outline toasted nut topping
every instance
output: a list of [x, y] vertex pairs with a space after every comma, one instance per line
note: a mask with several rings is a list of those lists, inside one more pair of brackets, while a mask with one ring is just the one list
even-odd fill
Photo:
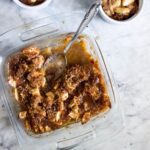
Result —
[[22, 50], [23, 55], [27, 57], [29, 59], [31, 59], [38, 55], [40, 52], [40, 51], [37, 47], [31, 46], [33, 47], [29, 47]]
[[67, 100], [67, 99], [69, 96], [68, 92], [66, 91], [62, 91], [61, 96], [61, 98], [63, 101]]
[[[53, 81], [48, 79], [49, 72], [42, 66], [48, 56], [41, 53], [37, 47], [32, 47], [26, 48], [13, 56], [8, 64], [9, 70], [9, 84], [12, 86], [13, 94], [15, 98], [20, 106], [20, 111], [18, 115], [24, 124], [26, 130], [33, 133], [38, 134], [51, 131], [79, 121], [82, 123], [86, 123], [90, 118], [106, 109], [107, 108], [111, 108], [110, 102], [101, 73], [98, 66], [97, 61], [94, 61], [89, 54], [90, 53], [86, 54], [86, 45], [83, 41], [81, 42], [76, 42], [75, 50], [79, 48], [79, 50], [83, 50], [85, 54], [84, 54], [87, 60], [88, 64], [74, 64], [68, 65], [64, 71], [64, 74], [57, 79]], [[63, 50], [63, 47], [59, 47], [57, 48]], [[45, 53], [49, 53], [49, 51], [46, 50]], [[79, 41], [84, 37], [80, 37]], [[50, 74], [54, 76], [56, 75]]]
[[51, 128], [49, 126], [45, 126], [45, 131], [47, 132], [51, 131]]
[[16, 89], [15, 87], [13, 92], [14, 92], [15, 99], [18, 101], [19, 100], [19, 96], [17, 88]]
[[56, 121], [59, 121], [60, 120], [61, 112], [59, 110], [56, 114]]
[[11, 86], [15, 88], [16, 86], [16, 81], [12, 78], [14, 77], [10, 76], [8, 78], [8, 82]]
[[90, 112], [85, 112], [85, 113], [82, 118], [82, 123], [86, 123], [90, 118], [91, 114]]
[[23, 111], [19, 113], [19, 118], [21, 119], [25, 119], [27, 114], [27, 111]]

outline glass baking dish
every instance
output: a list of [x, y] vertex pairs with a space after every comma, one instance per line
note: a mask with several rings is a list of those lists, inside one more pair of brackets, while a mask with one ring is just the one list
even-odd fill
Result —
[[6, 67], [8, 59], [13, 53], [19, 51], [22, 47], [26, 47], [30, 45], [36, 45], [41, 48], [49, 46], [57, 46], [59, 39], [63, 38], [67, 34], [75, 31], [77, 28], [84, 14], [80, 12], [73, 12], [70, 14], [59, 14], [55, 16], [51, 16], [35, 21], [31, 23], [11, 30], [1, 35], [0, 40], [0, 63], [1, 73], [0, 95], [0, 99], [4, 100], [5, 107], [9, 115], [9, 117], [16, 133], [17, 138], [20, 145], [22, 149], [34, 149], [32, 148], [41, 149], [69, 149], [75, 147], [84, 147], [88, 146], [88, 148], [94, 144], [104, 142], [117, 133], [123, 128], [123, 120], [119, 106], [119, 97], [117, 92], [116, 87], [111, 74], [109, 70], [99, 45], [99, 43], [96, 39], [96, 32], [91, 24], [83, 33], [87, 40], [89, 53], [96, 59], [98, 60], [100, 68], [104, 77], [111, 102], [112, 107], [107, 113], [103, 113], [93, 118], [87, 123], [83, 125], [79, 123], [74, 124], [67, 127], [46, 134], [42, 134], [39, 136], [30, 135], [26, 133], [22, 124], [17, 115], [18, 107], [14, 99], [7, 81]]

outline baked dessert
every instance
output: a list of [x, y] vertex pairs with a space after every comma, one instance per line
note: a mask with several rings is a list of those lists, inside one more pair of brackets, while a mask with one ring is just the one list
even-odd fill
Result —
[[[104, 80], [98, 65], [98, 62], [91, 57], [86, 48], [86, 43], [83, 38], [84, 37], [79, 37], [80, 40], [74, 43], [67, 55], [68, 65], [62, 76], [54, 81], [53, 78], [48, 79], [47, 77], [50, 75], [55, 75], [51, 72], [44, 70], [43, 65], [47, 57], [55, 52], [63, 50], [67, 43], [70, 39], [69, 35], [68, 37], [62, 40], [63, 44], [59, 46], [55, 47], [49, 47], [41, 51], [38, 47], [31, 46], [23, 49], [10, 58], [8, 66], [9, 70], [8, 81], [13, 90], [13, 94], [18, 103], [20, 107], [19, 117], [23, 122], [26, 130], [35, 134], [39, 134], [52, 131], [76, 122], [80, 122], [83, 124], [87, 122], [94, 116], [111, 108], [111, 105]], [[79, 57], [79, 55], [74, 54], [79, 50], [83, 57]]]
[[123, 20], [127, 19], [131, 17], [137, 12], [139, 4], [139, 1], [137, 0], [102, 0], [102, 7], [105, 13], [110, 17], [116, 20]]

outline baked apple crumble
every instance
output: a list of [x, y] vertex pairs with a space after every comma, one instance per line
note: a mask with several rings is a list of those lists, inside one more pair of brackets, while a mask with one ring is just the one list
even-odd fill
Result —
[[123, 20], [127, 19], [131, 17], [137, 12], [139, 3], [138, 0], [102, 0], [102, 7], [105, 13], [110, 17], [116, 20]]
[[[68, 65], [62, 76], [54, 81], [47, 80], [47, 71], [43, 69], [43, 65], [48, 55], [52, 55], [52, 53], [57, 51], [61, 51], [67, 43], [71, 37], [67, 37], [64, 41], [64, 45], [53, 48], [47, 48], [44, 50], [40, 50], [39, 48], [32, 46], [33, 47], [28, 47], [18, 52], [18, 53], [11, 57], [8, 65], [9, 71], [8, 81], [12, 88], [14, 96], [18, 103], [20, 107], [19, 117], [23, 122], [26, 130], [33, 133], [38, 134], [47, 132], [64, 127], [68, 125], [76, 122], [80, 122], [83, 124], [89, 121], [91, 117], [92, 117], [111, 108], [111, 105], [109, 97], [106, 89], [104, 80], [102, 75], [98, 66], [98, 62], [94, 60], [86, 50], [86, 42], [80, 38], [80, 41], [74, 43], [67, 55]], [[80, 56], [83, 52], [82, 58], [77, 55], [73, 55], [78, 48], [80, 51]]]

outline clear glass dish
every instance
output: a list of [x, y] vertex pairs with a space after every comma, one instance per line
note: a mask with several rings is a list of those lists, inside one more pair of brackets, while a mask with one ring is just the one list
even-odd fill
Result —
[[33, 148], [46, 150], [49, 149], [67, 149], [75, 147], [84, 147], [88, 146], [88, 148], [94, 144], [104, 142], [120, 131], [123, 127], [123, 120], [121, 112], [119, 106], [119, 98], [114, 81], [106, 63], [98, 42], [96, 39], [96, 32], [91, 25], [83, 32], [88, 42], [89, 52], [94, 58], [98, 60], [100, 68], [104, 77], [109, 95], [111, 100], [112, 108], [106, 113], [101, 114], [97, 116], [92, 119], [87, 123], [83, 125], [79, 123], [74, 124], [64, 128], [51, 132], [48, 134], [43, 134], [39, 136], [33, 136], [26, 133], [22, 124], [17, 115], [18, 109], [17, 105], [14, 99], [7, 81], [6, 67], [8, 59], [13, 53], [19, 50], [23, 47], [28, 46], [32, 44], [36, 45], [40, 47], [54, 46], [58, 44], [58, 39], [62, 38], [66, 33], [74, 32], [77, 28], [82, 18], [83, 14], [79, 12], [73, 12], [70, 14], [60, 14], [55, 16], [51, 16], [46, 18], [35, 21], [31, 23], [11, 30], [0, 36], [0, 66], [1, 70], [0, 87], [0, 99], [4, 100], [5, 107], [9, 115], [9, 117], [16, 133], [17, 138], [20, 145], [22, 149], [33, 149]]

